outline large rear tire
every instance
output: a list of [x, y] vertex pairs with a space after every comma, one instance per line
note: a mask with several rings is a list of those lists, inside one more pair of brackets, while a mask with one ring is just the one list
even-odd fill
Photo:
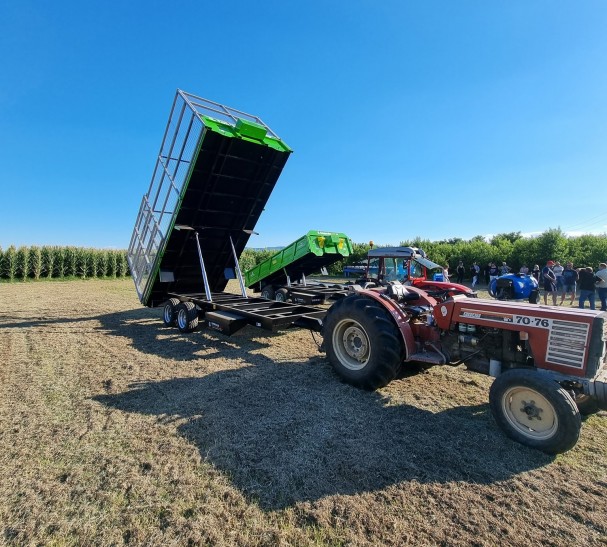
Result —
[[390, 314], [380, 303], [361, 295], [352, 295], [339, 300], [329, 309], [323, 329], [324, 342], [328, 358], [337, 374], [346, 382], [357, 387], [369, 390], [374, 390], [386, 385], [397, 376], [402, 362], [403, 350], [402, 338]]
[[564, 453], [577, 443], [581, 427], [581, 417], [575, 402], [566, 390], [553, 380], [542, 376], [534, 370], [514, 369], [505, 372], [496, 378], [490, 389], [489, 400], [492, 413], [497, 423], [509, 437], [520, 443], [550, 454]]

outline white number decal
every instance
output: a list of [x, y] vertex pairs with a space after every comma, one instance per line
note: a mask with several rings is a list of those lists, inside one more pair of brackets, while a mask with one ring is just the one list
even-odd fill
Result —
[[515, 315], [514, 318], [514, 323], [517, 324], [526, 325], [543, 328], [551, 328], [551, 321], [550, 319], [534, 317]]

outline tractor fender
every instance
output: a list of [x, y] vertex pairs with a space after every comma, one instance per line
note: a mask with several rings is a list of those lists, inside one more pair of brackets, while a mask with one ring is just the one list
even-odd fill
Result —
[[416, 352], [416, 347], [413, 333], [409, 324], [407, 314], [399, 307], [397, 303], [386, 295], [376, 291], [366, 290], [361, 290], [356, 293], [365, 296], [378, 302], [389, 312], [401, 334], [403, 342], [404, 352], [404, 360]]

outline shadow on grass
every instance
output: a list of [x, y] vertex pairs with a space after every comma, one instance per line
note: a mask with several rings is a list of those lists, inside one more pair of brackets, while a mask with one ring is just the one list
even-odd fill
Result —
[[0, 327], [8, 329], [41, 328], [46, 330], [80, 332], [84, 336], [89, 331], [127, 338], [133, 347], [140, 352], [178, 361], [189, 361], [199, 359], [198, 351], [212, 349], [223, 352], [250, 351], [266, 347], [269, 343], [259, 341], [256, 337], [269, 337], [280, 336], [280, 332], [270, 332], [248, 326], [229, 338], [205, 329], [186, 335], [180, 333], [177, 328], [165, 327], [161, 320], [162, 308], [140, 308], [100, 315], [60, 318], [51, 318], [39, 317], [0, 323]]
[[488, 405], [467, 406], [434, 413], [409, 405], [389, 406], [380, 394], [360, 391], [339, 382], [321, 357], [303, 362], [276, 363], [266, 358], [261, 362], [236, 370], [218, 372], [201, 378], [179, 378], [166, 381], [141, 383], [121, 394], [99, 395], [93, 399], [106, 406], [128, 412], [152, 415], [164, 422], [186, 417], [188, 423], [178, 426], [177, 431], [197, 447], [202, 457], [227, 474], [248, 499], [266, 510], [280, 509], [301, 501], [312, 501], [334, 494], [353, 495], [376, 490], [405, 481], [428, 483], [459, 481], [467, 483], [489, 484], [550, 463], [550, 457], [507, 440], [490, 417]]

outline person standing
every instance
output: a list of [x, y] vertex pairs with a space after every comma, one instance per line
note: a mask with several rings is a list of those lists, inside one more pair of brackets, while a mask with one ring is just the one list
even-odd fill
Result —
[[572, 262], [567, 262], [562, 274], [563, 284], [561, 296], [561, 300], [560, 304], [564, 304], [563, 303], [568, 293], [571, 295], [570, 301], [570, 305], [573, 305], [575, 299], [576, 293], [576, 287], [578, 279], [578, 272], [573, 267]]
[[471, 268], [472, 280], [472, 287], [473, 289], [476, 285], [478, 281], [478, 277], [480, 272], [480, 266], [476, 263], [478, 262], [474, 262]]
[[488, 285], [489, 285], [490, 281], [490, 272], [492, 264], [490, 261], [484, 269], [485, 284]]
[[585, 302], [587, 299], [591, 310], [595, 310], [595, 276], [591, 267], [579, 268], [579, 285], [580, 289], [579, 304], [579, 308], [584, 308]]
[[538, 264], [534, 265], [531, 275], [535, 278], [539, 285], [540, 277], [540, 269]]
[[599, 269], [595, 275], [598, 280], [596, 283], [596, 287], [601, 304], [601, 311], [607, 311], [607, 263], [599, 263]]
[[503, 275], [507, 275], [509, 272], [510, 274], [511, 269], [507, 264], [504, 260], [500, 268], [500, 274]]
[[489, 283], [490, 283], [499, 276], [499, 270], [497, 266], [493, 263], [494, 262], [490, 263], [489, 272]]
[[527, 275], [529, 274], [529, 269], [526, 264], [523, 264], [518, 272], [522, 274]]
[[560, 263], [561, 262], [557, 261], [556, 260], [555, 265], [552, 269], [555, 275], [556, 279], [556, 283], [557, 291], [562, 291], [563, 284], [563, 280], [562, 275], [564, 268]]
[[449, 282], [449, 265], [447, 262], [443, 268], [443, 281], [445, 282]]
[[465, 273], [465, 265], [464, 267], [463, 261], [459, 261], [458, 265], [456, 269], [457, 279], [457, 283], [462, 284], [463, 282], [464, 277]]
[[551, 294], [553, 305], [557, 306], [557, 296], [556, 281], [556, 277], [552, 269], [556, 263], [550, 259], [546, 264], [542, 271], [544, 294], [544, 304], [547, 305], [547, 300], [548, 294]]

